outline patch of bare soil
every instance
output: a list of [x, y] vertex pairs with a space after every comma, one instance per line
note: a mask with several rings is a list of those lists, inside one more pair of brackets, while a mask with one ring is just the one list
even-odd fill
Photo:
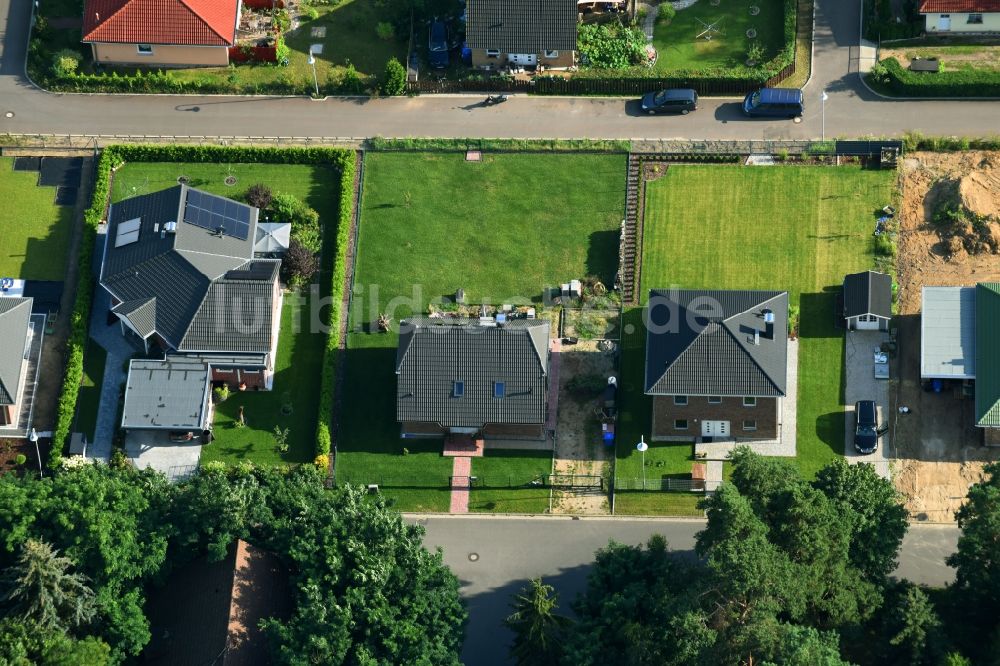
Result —
[[894, 409], [895, 485], [905, 496], [907, 507], [913, 519], [943, 522], [952, 521], [971, 484], [982, 478], [983, 464], [1000, 458], [1000, 449], [983, 447], [982, 431], [974, 426], [973, 396], [956, 383], [939, 393], [924, 390], [920, 377], [920, 331], [921, 287], [926, 286], [970, 286], [977, 282], [1000, 280], [1000, 261], [989, 251], [970, 254], [961, 243], [948, 247], [940, 226], [932, 221], [940, 199], [950, 191], [941, 184], [953, 184], [963, 206], [979, 215], [1000, 205], [1000, 187], [982, 186], [1000, 173], [1000, 153], [968, 152], [960, 153], [914, 153], [907, 156], [901, 168], [902, 201], [899, 213], [898, 251], [900, 374], [894, 406], [909, 406], [913, 413], [901, 417]]
[[957, 69], [963, 66], [971, 66], [977, 69], [1000, 69], [1000, 46], [981, 45], [974, 50], [959, 52], [948, 48], [938, 49], [931, 47], [906, 47], [895, 49], [881, 49], [880, 59], [895, 58], [903, 67], [907, 67], [912, 59], [916, 57], [925, 58], [935, 57], [939, 59], [944, 70]]
[[[554, 469], [556, 474], [569, 474], [603, 476], [609, 463], [611, 453], [601, 442], [599, 411], [601, 395], [597, 392], [588, 393], [570, 390], [574, 377], [606, 378], [614, 373], [614, 354], [598, 350], [598, 341], [582, 340], [576, 344], [562, 347], [559, 372], [560, 378], [557, 430]], [[607, 491], [598, 489], [577, 489], [573, 490], [555, 490], [553, 497], [553, 512], [568, 514], [607, 514], [609, 510]]]

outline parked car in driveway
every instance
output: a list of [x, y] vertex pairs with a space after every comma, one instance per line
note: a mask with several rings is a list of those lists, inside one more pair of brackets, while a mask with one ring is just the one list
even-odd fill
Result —
[[640, 101], [643, 112], [651, 114], [664, 113], [679, 113], [685, 115], [692, 111], [697, 109], [698, 95], [694, 89], [666, 89], [661, 91], [647, 93]]
[[804, 111], [803, 95], [801, 90], [793, 89], [764, 88], [748, 94], [744, 99], [742, 106], [743, 111], [747, 116], [772, 117], [786, 117], [791, 118], [801, 116]]
[[449, 50], [450, 46], [449, 31], [447, 25], [442, 21], [436, 20], [431, 23], [429, 30], [428, 42], [430, 66], [433, 68], [442, 69], [447, 68], [449, 64]]
[[869, 400], [862, 400], [855, 403], [855, 431], [854, 442], [857, 452], [866, 455], [874, 453], [877, 449], [879, 436], [878, 411], [875, 401]]

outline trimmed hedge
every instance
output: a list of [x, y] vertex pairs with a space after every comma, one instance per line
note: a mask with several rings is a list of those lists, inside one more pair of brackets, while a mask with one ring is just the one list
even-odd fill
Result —
[[935, 73], [913, 72], [905, 68], [894, 58], [888, 58], [876, 64], [867, 76], [868, 82], [881, 92], [901, 97], [1000, 97], [1000, 72], [977, 69], [946, 70]]
[[[341, 171], [343, 181], [351, 184], [341, 194], [341, 208], [337, 234], [337, 255], [333, 271], [336, 276], [338, 261], [343, 276], [346, 249], [340, 246], [342, 233], [345, 204], [350, 219], [354, 168], [353, 151], [333, 148], [294, 148], [164, 145], [112, 145], [103, 149], [98, 160], [91, 207], [86, 211], [78, 259], [80, 270], [67, 350], [67, 358], [49, 461], [49, 467], [58, 467], [73, 422], [79, 390], [83, 375], [83, 356], [87, 341], [94, 283], [91, 267], [96, 234], [110, 201], [112, 172], [128, 162], [166, 162], [306, 164], [330, 164]], [[326, 451], [322, 450], [318, 434], [317, 454], [329, 453], [329, 426], [332, 397], [323, 397], [330, 389], [326, 384], [332, 381], [331, 359], [325, 359], [321, 403], [320, 424], [326, 427]], [[327, 346], [336, 349], [339, 342], [339, 328], [332, 328]], [[334, 306], [339, 321], [340, 305], [338, 301]], [[340, 294], [343, 288], [341, 279]]]
[[567, 151], [579, 152], [583, 151], [602, 152], [629, 152], [632, 146], [628, 140], [555, 139], [551, 140], [451, 138], [406, 138], [392, 139], [376, 136], [367, 140], [366, 145], [370, 150], [393, 151], [467, 151], [467, 150], [556, 152]]
[[328, 455], [331, 451], [332, 439], [331, 424], [334, 402], [335, 371], [340, 352], [341, 336], [341, 319], [348, 314], [342, 310], [346, 281], [346, 265], [349, 248], [350, 230], [352, 226], [354, 209], [353, 204], [356, 167], [354, 159], [348, 159], [341, 166], [340, 199], [334, 260], [330, 276], [330, 286], [329, 290], [330, 306], [324, 319], [329, 330], [326, 347], [324, 351], [316, 439], [316, 455]]

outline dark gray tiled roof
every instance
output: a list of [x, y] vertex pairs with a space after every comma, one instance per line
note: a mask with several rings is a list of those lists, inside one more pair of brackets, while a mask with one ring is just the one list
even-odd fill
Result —
[[466, 41], [470, 48], [495, 49], [508, 53], [540, 53], [546, 50], [575, 51], [577, 47], [577, 0], [469, 0], [467, 7], [467, 32]]
[[143, 299], [137, 299], [124, 302], [113, 308], [112, 312], [127, 319], [134, 330], [141, 336], [145, 338], [155, 332], [156, 312], [156, 301], [155, 297]]
[[860, 273], [846, 275], [843, 284], [844, 306], [844, 317], [851, 317], [870, 314], [885, 318], [891, 318], [892, 294], [892, 281], [889, 275], [872, 271], [867, 271]]
[[[731, 290], [651, 290], [647, 312], [646, 368], [645, 389], [646, 394], [775, 397], [784, 395], [786, 383], [788, 313], [787, 292]], [[774, 314], [773, 325], [765, 324], [763, 312], [766, 308]]]
[[254, 260], [211, 284], [177, 349], [181, 351], [213, 352], [264, 353], [269, 352], [274, 323], [272, 314], [273, 286], [280, 264], [279, 260]]
[[[446, 427], [480, 427], [486, 424], [541, 424], [546, 417], [549, 331], [548, 320], [514, 320], [502, 327], [481, 326], [470, 320], [414, 318], [401, 322], [396, 364], [397, 384], [397, 420], [403, 421], [434, 422]], [[494, 382], [505, 382], [505, 398], [494, 397]], [[452, 396], [455, 381], [464, 382], [464, 394], [460, 397]]]
[[21, 381], [26, 339], [31, 315], [32, 299], [19, 297], [0, 297], [0, 405], [14, 405]]
[[208, 403], [208, 363], [176, 357], [169, 357], [163, 360], [132, 360], [129, 367], [122, 421], [122, 428], [153, 429], [201, 430], [206, 422]]
[[[113, 205], [110, 210], [107, 246], [100, 282], [122, 303], [114, 310], [126, 318], [144, 337], [156, 331], [172, 348], [181, 349], [189, 344], [205, 345], [194, 349], [229, 351], [267, 351], [270, 347], [270, 325], [265, 332], [253, 327], [238, 326], [232, 312], [223, 314], [219, 308], [265, 297], [271, 303], [271, 285], [250, 284], [244, 275], [234, 287], [226, 277], [233, 271], [246, 267], [253, 258], [254, 233], [258, 212], [254, 208], [250, 213], [250, 232], [247, 239], [217, 233], [184, 221], [185, 202], [188, 192], [197, 191], [181, 185], [169, 189], [128, 199]], [[136, 218], [141, 219], [137, 241], [115, 248], [119, 225]], [[264, 272], [254, 276], [254, 280], [275, 282], [278, 268], [272, 262]], [[165, 231], [168, 221], [176, 224], [176, 233]]]

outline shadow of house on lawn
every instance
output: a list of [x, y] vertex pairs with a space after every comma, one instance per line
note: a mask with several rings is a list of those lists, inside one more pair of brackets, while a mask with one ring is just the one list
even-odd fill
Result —
[[597, 231], [593, 232], [589, 235], [587, 249], [586, 263], [585, 263], [587, 274], [598, 278], [609, 290], [613, 284], [618, 259], [619, 241], [620, 230], [615, 230]]
[[835, 326], [837, 297], [840, 287], [829, 287], [818, 293], [800, 293], [799, 338], [827, 338], [842, 337], [843, 333]]

